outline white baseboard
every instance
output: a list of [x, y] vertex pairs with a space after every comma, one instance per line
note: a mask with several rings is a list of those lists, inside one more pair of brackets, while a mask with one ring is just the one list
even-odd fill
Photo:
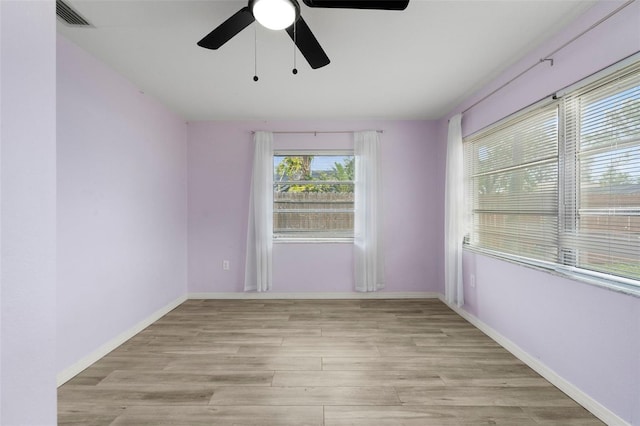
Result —
[[440, 294], [436, 292], [369, 292], [365, 293], [353, 292], [335, 292], [331, 293], [313, 292], [297, 292], [293, 293], [277, 292], [240, 292], [218, 293], [212, 292], [210, 293], [189, 293], [188, 299], [236, 299], [240, 300], [247, 299], [412, 299], [439, 298]]
[[462, 309], [452, 304], [448, 304], [441, 294], [440, 299], [458, 314], [495, 341], [559, 389], [609, 426], [631, 426], [627, 422], [558, 374], [538, 359], [532, 356], [510, 340], [482, 321], [473, 315]]
[[58, 387], [65, 383], [94, 363], [140, 332], [147, 327], [187, 300], [187, 296], [180, 296], [179, 298], [158, 310], [153, 313], [148, 317], [104, 344], [88, 355], [79, 360], [69, 367], [57, 374], [57, 385]]

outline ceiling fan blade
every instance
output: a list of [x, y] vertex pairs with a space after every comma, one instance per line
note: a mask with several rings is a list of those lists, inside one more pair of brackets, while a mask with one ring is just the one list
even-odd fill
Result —
[[309, 64], [314, 69], [320, 68], [329, 64], [330, 60], [322, 48], [309, 27], [301, 16], [300, 17], [297, 22], [286, 29], [287, 32]]
[[198, 46], [210, 49], [217, 49], [223, 45], [232, 38], [248, 26], [255, 21], [255, 19], [249, 7], [244, 7], [212, 31], [206, 36], [198, 42]]
[[325, 8], [336, 8], [359, 9], [395, 10], [403, 10], [407, 8], [409, 0], [303, 0], [304, 4], [310, 7]]

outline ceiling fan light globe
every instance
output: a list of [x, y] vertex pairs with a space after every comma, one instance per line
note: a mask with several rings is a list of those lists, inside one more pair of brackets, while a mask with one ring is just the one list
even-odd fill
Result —
[[293, 24], [296, 18], [297, 11], [293, 3], [289, 0], [257, 0], [253, 3], [252, 12], [256, 20], [265, 27], [272, 30], [281, 30], [287, 28]]

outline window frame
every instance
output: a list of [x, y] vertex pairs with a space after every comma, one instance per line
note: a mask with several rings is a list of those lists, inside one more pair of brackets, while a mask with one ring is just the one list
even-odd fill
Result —
[[[328, 235], [326, 236], [312, 236], [301, 234], [297, 235], [285, 235], [276, 233], [274, 226], [272, 237], [273, 244], [285, 243], [288, 244], [307, 244], [311, 243], [332, 244], [353, 244], [354, 238], [353, 234], [349, 236]], [[353, 149], [345, 148], [347, 149], [333, 149], [329, 150], [317, 149], [274, 149], [272, 153], [272, 159], [278, 156], [349, 156], [355, 158], [355, 154]], [[330, 183], [339, 182], [353, 185], [355, 193], [355, 175], [353, 181], [327, 181]], [[314, 183], [322, 184], [323, 181], [298, 181], [302, 184], [307, 183]], [[273, 213], [275, 219], [275, 196], [273, 201], [274, 205]], [[274, 180], [273, 184], [274, 190], [278, 183]], [[352, 207], [351, 212], [355, 210]]]
[[[478, 253], [585, 283], [640, 297], [640, 280], [610, 273], [600, 272], [580, 267], [574, 254], [565, 250], [564, 234], [577, 228], [577, 214], [575, 210], [580, 193], [580, 181], [575, 174], [579, 174], [578, 158], [566, 149], [571, 149], [575, 141], [569, 141], [566, 129], [569, 112], [564, 100], [575, 97], [611, 83], [612, 77], [624, 70], [637, 75], [640, 71], [640, 54], [636, 54], [593, 75], [548, 98], [542, 100], [462, 139], [465, 144], [491, 133], [511, 122], [517, 123], [519, 118], [555, 103], [559, 106], [558, 123], [559, 130], [558, 177], [558, 200], [557, 211], [558, 225], [556, 235], [558, 254], [554, 261], [539, 260], [471, 245], [468, 237], [465, 237], [464, 249]], [[465, 158], [465, 194], [471, 194], [467, 191], [477, 191], [477, 187], [472, 187], [472, 178], [468, 173], [467, 158]], [[465, 230], [466, 234], [472, 233], [473, 207], [471, 201], [467, 200], [465, 209], [468, 219], [469, 229]]]

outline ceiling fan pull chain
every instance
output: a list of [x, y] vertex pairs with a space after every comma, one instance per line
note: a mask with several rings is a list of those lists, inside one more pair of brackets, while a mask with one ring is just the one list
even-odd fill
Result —
[[256, 83], [259, 79], [257, 75], [258, 74], [257, 69], [257, 25], [254, 25], [254, 74], [253, 81]]
[[297, 27], [297, 23], [295, 20], [293, 25], [294, 39], [293, 50], [294, 56], [294, 67], [292, 71], [292, 72], [295, 76], [298, 72], [297, 67], [297, 57], [296, 53], [297, 45], [297, 30], [296, 32]]

